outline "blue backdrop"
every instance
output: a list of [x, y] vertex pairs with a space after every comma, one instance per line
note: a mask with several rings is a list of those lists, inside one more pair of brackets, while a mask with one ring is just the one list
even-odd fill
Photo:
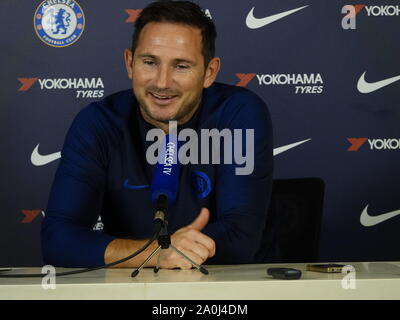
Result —
[[[321, 232], [320, 261], [357, 261], [400, 260], [399, 239], [400, 215], [400, 201], [397, 183], [400, 176], [400, 94], [400, 46], [398, 39], [400, 4], [394, 0], [364, 2], [317, 0], [273, 0], [223, 1], [199, 0], [198, 2], [214, 20], [218, 30], [217, 54], [222, 60], [222, 68], [217, 81], [245, 86], [262, 97], [269, 106], [274, 126], [276, 148], [298, 143], [275, 157], [275, 178], [321, 177], [327, 183]], [[139, 11], [151, 1], [127, 0], [110, 1], [66, 0], [41, 1], [23, 0], [1, 0], [0, 5], [0, 41], [1, 85], [0, 90], [1, 198], [0, 266], [38, 266], [42, 265], [39, 238], [41, 221], [67, 129], [77, 112], [90, 102], [131, 86], [123, 64], [123, 49], [130, 46], [134, 21]], [[57, 18], [65, 24], [52, 41], [39, 38], [47, 28], [57, 26]], [[65, 15], [57, 17], [56, 10], [69, 6], [75, 15], [67, 7]], [[66, 37], [70, 43], [61, 42]], [[367, 219], [361, 219], [363, 211]]]

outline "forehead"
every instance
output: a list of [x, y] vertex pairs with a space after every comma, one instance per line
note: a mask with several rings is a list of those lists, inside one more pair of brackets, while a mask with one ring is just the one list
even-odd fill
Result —
[[155, 55], [159, 54], [172, 53], [179, 55], [202, 56], [202, 37], [200, 29], [188, 25], [165, 22], [152, 22], [147, 24], [146, 24], [140, 33], [136, 50], [140, 53], [146, 52], [151, 50], [151, 53]]

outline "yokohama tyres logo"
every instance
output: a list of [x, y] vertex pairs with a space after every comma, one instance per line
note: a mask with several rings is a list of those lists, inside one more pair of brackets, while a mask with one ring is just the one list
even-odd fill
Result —
[[127, 23], [134, 23], [136, 21], [140, 14], [142, 10], [143, 9], [125, 9], [125, 11], [128, 15], [128, 19], [127, 17], [125, 21]]
[[[39, 87], [41, 91], [44, 90], [76, 90], [76, 98], [102, 98], [104, 95], [104, 89], [105, 87], [102, 78], [98, 77], [86, 78], [42, 78], [33, 77], [29, 78], [16, 78], [20, 82], [20, 86], [17, 91], [24, 92], [29, 91], [30, 89]], [[39, 86], [35, 85], [37, 82]]]
[[[400, 14], [400, 6], [398, 5], [376, 5], [368, 6], [364, 4], [357, 4], [353, 5], [345, 5], [343, 8], [348, 10], [348, 17], [354, 16], [360, 12], [364, 7], [367, 14], [367, 16], [376, 16], [374, 17], [381, 16], [399, 16]], [[345, 13], [344, 11], [343, 9], [343, 13]]]
[[238, 73], [237, 72], [236, 77], [240, 79], [240, 81], [236, 83], [236, 86], [246, 87], [249, 83], [256, 75], [256, 73]]
[[301, 74], [297, 73], [259, 74], [254, 73], [236, 73], [235, 75], [239, 80], [235, 85], [245, 87], [255, 78], [257, 81], [259, 86], [285, 86], [294, 88], [294, 94], [319, 94], [323, 92], [323, 86], [324, 82], [321, 73], [305, 73]]
[[41, 214], [44, 216], [44, 211], [41, 209], [31, 210], [33, 209], [24, 209], [20, 212], [24, 215], [24, 219], [20, 222], [23, 223], [31, 223], [35, 218]]
[[400, 148], [400, 138], [376, 138], [372, 139], [364, 138], [347, 138], [348, 142], [352, 145], [348, 147], [347, 151], [357, 151], [364, 145], [368, 142], [369, 148], [371, 150], [399, 150]]
[[380, 6], [374, 5], [376, 6], [365, 6], [366, 11], [368, 16], [399, 16], [400, 14], [400, 6], [398, 5], [378, 5]]
[[[356, 30], [356, 19], [358, 15], [361, 11], [366, 12], [367, 17], [391, 17], [395, 16], [396, 17], [400, 16], [400, 5], [373, 5], [357, 4], [352, 5], [344, 5], [342, 8], [341, 13], [346, 15], [342, 19], [341, 24], [344, 30]], [[365, 11], [363, 10], [365, 7]]]
[[21, 85], [18, 91], [25, 91], [29, 90], [38, 79], [39, 78], [18, 78], [18, 81], [20, 81]]

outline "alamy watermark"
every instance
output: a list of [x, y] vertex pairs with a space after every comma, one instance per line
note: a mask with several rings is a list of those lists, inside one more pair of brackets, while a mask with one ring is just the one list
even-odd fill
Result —
[[[180, 164], [236, 164], [235, 175], [250, 175], [254, 169], [254, 129], [229, 129], [225, 128], [220, 131], [216, 128], [210, 129], [200, 129], [200, 134], [193, 129], [187, 128], [180, 130], [177, 135], [177, 121], [169, 121], [169, 142], [163, 147], [163, 141], [165, 134], [163, 130], [155, 128], [148, 131], [146, 137], [146, 141], [154, 143], [147, 148], [146, 157], [148, 163], [154, 165], [159, 161], [159, 157], [162, 146], [166, 151], [166, 155], [164, 159], [166, 163], [178, 160]], [[178, 145], [179, 145], [177, 157], [172, 156], [176, 151]], [[223, 140], [223, 149], [221, 143]]]
[[356, 29], [356, 10], [354, 6], [352, 5], [346, 5], [342, 7], [342, 11], [341, 12], [346, 15], [342, 18], [342, 22], [341, 23], [344, 30], [352, 29]]
[[356, 289], [356, 271], [353, 265], [346, 265], [341, 269], [342, 274], [344, 274], [346, 275], [342, 278], [341, 283], [342, 288], [346, 290], [351, 289]]
[[42, 287], [44, 290], [53, 289], [53, 290], [56, 289], [56, 270], [54, 266], [50, 265], [46, 265], [42, 267], [41, 273], [46, 275], [42, 278]]

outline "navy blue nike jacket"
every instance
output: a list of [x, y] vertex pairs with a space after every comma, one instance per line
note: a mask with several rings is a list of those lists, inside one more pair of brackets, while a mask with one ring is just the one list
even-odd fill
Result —
[[[146, 141], [146, 132], [154, 127], [141, 118], [137, 100], [130, 89], [112, 95], [99, 102], [92, 103], [81, 110], [75, 118], [66, 136], [61, 153], [62, 157], [55, 175], [42, 225], [41, 238], [44, 263], [64, 267], [90, 267], [103, 265], [106, 246], [115, 238], [148, 239], [154, 234], [154, 205], [149, 197], [153, 166], [146, 161], [146, 150], [154, 141]], [[273, 240], [274, 227], [267, 222], [267, 210], [270, 200], [273, 168], [272, 127], [269, 113], [266, 105], [260, 98], [247, 89], [215, 82], [211, 87], [204, 89], [201, 104], [191, 120], [177, 129], [192, 128], [200, 134], [201, 129], [239, 129], [243, 129], [242, 155], [245, 151], [245, 129], [254, 129], [254, 171], [249, 175], [236, 175], [237, 164], [192, 164], [181, 165], [179, 190], [176, 203], [169, 208], [168, 219], [168, 230], [170, 234], [192, 222], [198, 215], [202, 207], [208, 207], [211, 215], [209, 223], [202, 231], [216, 242], [216, 254], [204, 264], [231, 264], [265, 262], [273, 255]], [[92, 230], [100, 215], [104, 227], [102, 232]]]

